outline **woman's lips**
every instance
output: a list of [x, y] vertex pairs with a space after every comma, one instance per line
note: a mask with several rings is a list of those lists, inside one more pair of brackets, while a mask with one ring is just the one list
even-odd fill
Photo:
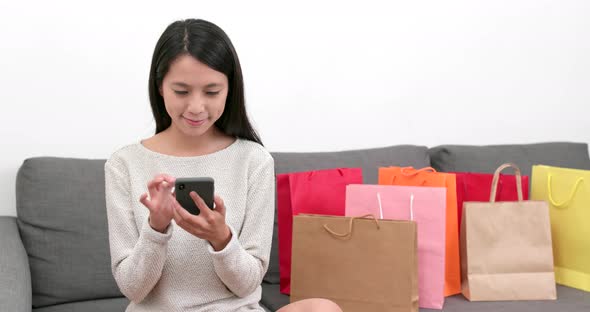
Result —
[[194, 120], [184, 117], [183, 117], [186, 122], [191, 126], [198, 126], [202, 125], [205, 121], [207, 119], [198, 120]]

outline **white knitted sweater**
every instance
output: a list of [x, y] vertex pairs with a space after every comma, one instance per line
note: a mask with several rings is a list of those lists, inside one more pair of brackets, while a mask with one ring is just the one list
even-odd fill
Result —
[[[261, 282], [268, 267], [273, 227], [275, 192], [274, 163], [270, 154], [261, 145], [245, 140], [239, 139], [223, 150], [208, 155], [191, 157], [179, 157], [161, 154], [150, 150], [139, 143], [127, 146], [114, 153], [105, 166], [106, 200], [112, 268], [113, 275], [122, 293], [132, 301], [126, 311], [263, 311], [258, 303], [261, 298]], [[222, 250], [216, 253], [207, 242], [190, 234], [172, 222], [166, 233], [162, 234], [152, 229], [147, 222], [150, 211], [139, 202], [140, 194], [147, 192], [147, 184], [156, 174], [166, 173], [175, 177], [213, 177], [215, 181], [215, 193], [223, 198], [226, 208], [226, 221], [232, 233], [232, 241]]]

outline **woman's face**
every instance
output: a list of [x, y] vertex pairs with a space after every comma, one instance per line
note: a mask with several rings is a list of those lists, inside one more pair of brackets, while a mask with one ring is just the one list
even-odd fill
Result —
[[168, 71], [163, 80], [160, 93], [164, 99], [166, 109], [172, 121], [171, 127], [188, 136], [199, 136], [207, 132], [221, 116], [224, 110], [228, 89], [228, 79], [223, 73], [216, 71], [189, 55], [182, 55], [172, 62]]

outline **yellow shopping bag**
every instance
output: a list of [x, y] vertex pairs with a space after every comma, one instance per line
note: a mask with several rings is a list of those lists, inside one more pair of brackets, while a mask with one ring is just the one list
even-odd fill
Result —
[[550, 213], [556, 281], [560, 284], [590, 292], [590, 171], [537, 165], [532, 169], [532, 181], [531, 200], [546, 200], [550, 206]]

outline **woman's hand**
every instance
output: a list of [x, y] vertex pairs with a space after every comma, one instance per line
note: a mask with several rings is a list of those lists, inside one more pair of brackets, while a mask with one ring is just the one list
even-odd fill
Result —
[[149, 222], [150, 226], [155, 230], [159, 232], [164, 233], [174, 216], [175, 208], [178, 204], [172, 191], [175, 182], [175, 178], [165, 174], [160, 174], [153, 178], [147, 185], [149, 194], [149, 199], [147, 193], [142, 194], [139, 201], [150, 210]]
[[225, 221], [225, 215], [226, 211], [223, 200], [219, 196], [215, 196], [214, 200], [215, 206], [214, 210], [207, 206], [201, 197], [194, 191], [189, 194], [197, 206], [200, 210], [200, 214], [196, 216], [189, 213], [179, 205], [175, 206], [174, 215], [175, 223], [188, 232], [195, 236], [208, 241], [215, 251], [223, 250], [229, 242], [231, 238], [231, 232]]

